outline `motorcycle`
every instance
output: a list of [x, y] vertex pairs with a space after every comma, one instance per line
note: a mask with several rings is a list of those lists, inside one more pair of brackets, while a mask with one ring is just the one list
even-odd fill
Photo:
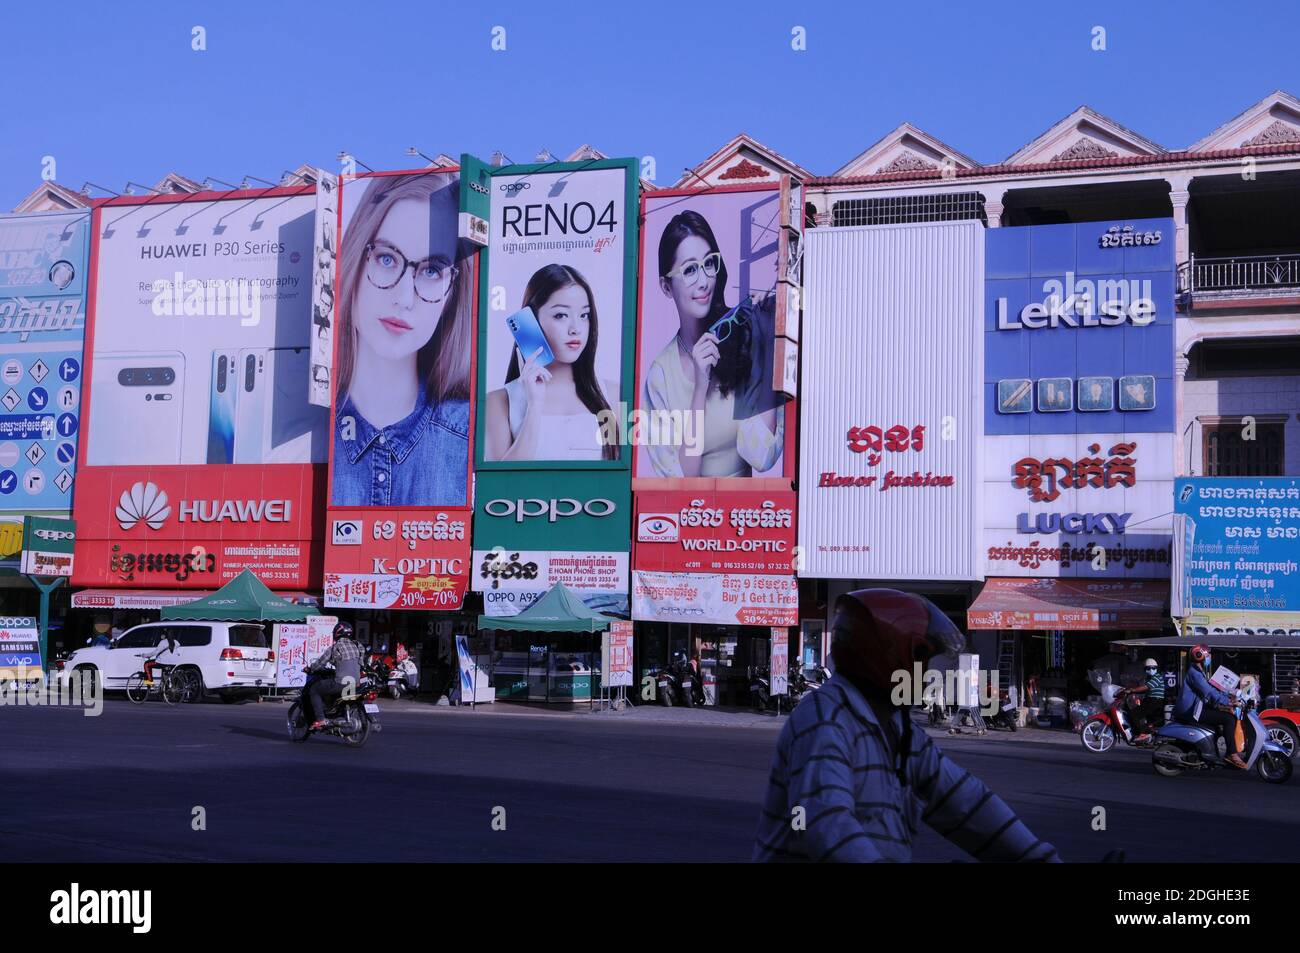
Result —
[[304, 742], [314, 733], [334, 735], [350, 746], [359, 747], [364, 744], [372, 731], [381, 731], [377, 701], [379, 684], [374, 668], [363, 666], [361, 678], [354, 691], [329, 701], [324, 714], [325, 726], [314, 729], [306, 710], [306, 700], [313, 684], [325, 678], [333, 676], [331, 672], [308, 672], [307, 680], [298, 699], [290, 706], [286, 718], [288, 733], [293, 742]]
[[[1209, 727], [1197, 724], [1170, 723], [1156, 731], [1152, 757], [1154, 771], [1164, 777], [1176, 777], [1185, 771], [1223, 768], [1229, 763], [1220, 751], [1218, 734]], [[1247, 769], [1254, 768], [1258, 776], [1267, 783], [1283, 783], [1290, 778], [1293, 770], [1291, 758], [1283, 748], [1269, 738], [1267, 729], [1253, 708], [1247, 708], [1240, 717], [1245, 740], [1243, 756]]]
[[1119, 738], [1129, 745], [1136, 747], [1153, 747], [1154, 736], [1145, 741], [1138, 741], [1128, 711], [1141, 697], [1141, 693], [1132, 692], [1127, 689], [1112, 686], [1113, 696], [1107, 708], [1087, 718], [1080, 732], [1082, 745], [1089, 751], [1103, 753], [1111, 749]]
[[407, 696], [415, 696], [418, 690], [419, 680], [419, 672], [414, 660], [408, 656], [387, 671], [385, 680], [389, 696], [394, 700]]
[[988, 728], [1004, 729], [1013, 732], [1017, 731], [1017, 713], [1016, 709], [1009, 700], [1009, 693], [1002, 690], [999, 694], [999, 709], [993, 715], [982, 715], [983, 721]]
[[656, 698], [665, 707], [671, 707], [679, 701], [681, 697], [676, 676], [671, 668], [652, 668], [651, 672], [656, 688]]

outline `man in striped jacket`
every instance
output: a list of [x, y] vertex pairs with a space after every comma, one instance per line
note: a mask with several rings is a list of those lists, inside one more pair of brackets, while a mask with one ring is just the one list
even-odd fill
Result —
[[921, 820], [980, 861], [1059, 861], [1055, 848], [1034, 836], [1007, 805], [975, 777], [948, 759], [923, 731], [913, 731], [908, 708], [895, 706], [890, 698], [895, 671], [911, 673], [914, 661], [924, 664], [934, 655], [959, 652], [965, 639], [936, 606], [919, 596], [885, 588], [853, 592], [838, 599], [831, 643], [836, 675], [798, 703], [779, 736], [753, 857], [754, 861], [907, 862]]

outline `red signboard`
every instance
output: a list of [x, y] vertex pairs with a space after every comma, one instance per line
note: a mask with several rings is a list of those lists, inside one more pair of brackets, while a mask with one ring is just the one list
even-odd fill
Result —
[[728, 490], [636, 492], [635, 569], [649, 571], [725, 573], [794, 574], [796, 494], [792, 491], [770, 491]]
[[79, 471], [75, 512], [79, 523], [72, 585], [214, 589], [249, 568], [274, 589], [320, 588], [319, 546], [313, 566], [313, 535], [319, 538], [325, 498], [326, 466], [307, 464], [86, 467]]
[[336, 607], [453, 610], [461, 608], [469, 582], [471, 555], [471, 510], [464, 508], [433, 509], [425, 507], [410, 509], [393, 507], [353, 509], [330, 507], [325, 537], [328, 544], [325, 603]]

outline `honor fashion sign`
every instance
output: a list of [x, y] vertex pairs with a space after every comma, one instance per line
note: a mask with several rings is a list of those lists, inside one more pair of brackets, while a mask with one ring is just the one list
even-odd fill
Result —
[[802, 339], [802, 451], [800, 456], [798, 537], [802, 575], [822, 578], [971, 580], [983, 576], [978, 544], [982, 502], [977, 474], [982, 455], [981, 366], [985, 320], [982, 290], [984, 239], [979, 223], [935, 223], [918, 225], [806, 230], [805, 235], [805, 310]]

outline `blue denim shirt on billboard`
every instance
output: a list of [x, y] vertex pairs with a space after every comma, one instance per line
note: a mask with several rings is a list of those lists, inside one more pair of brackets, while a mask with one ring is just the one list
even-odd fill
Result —
[[[467, 400], [449, 400], [433, 404], [423, 397], [409, 416], [379, 430], [358, 413], [350, 398], [345, 398], [335, 417], [332, 506], [467, 506], [467, 488], [469, 405]], [[349, 417], [353, 422], [355, 439], [345, 440], [343, 434]]]

